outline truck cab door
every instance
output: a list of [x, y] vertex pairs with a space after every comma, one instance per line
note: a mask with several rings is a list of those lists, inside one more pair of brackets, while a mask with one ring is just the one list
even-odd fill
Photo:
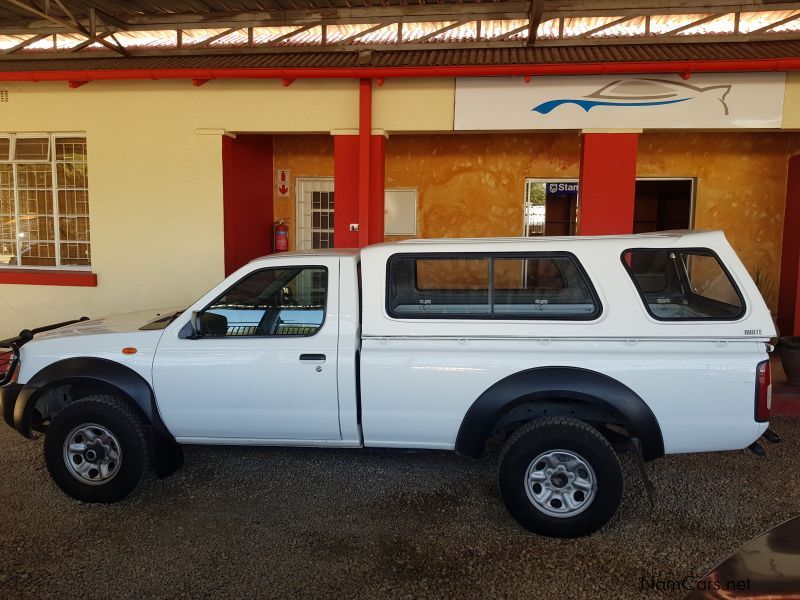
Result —
[[153, 365], [154, 390], [162, 419], [179, 442], [225, 441], [245, 443], [255, 441], [316, 441], [340, 439], [336, 367], [337, 363], [339, 258], [335, 257], [286, 257], [276, 266], [253, 267], [233, 281], [228, 280], [210, 292], [166, 329], [157, 349]]

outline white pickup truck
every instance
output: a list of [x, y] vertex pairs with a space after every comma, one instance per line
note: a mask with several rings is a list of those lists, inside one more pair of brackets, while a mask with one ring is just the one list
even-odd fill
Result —
[[620, 503], [623, 481], [616, 451], [628, 448], [643, 462], [666, 454], [750, 448], [764, 452], [756, 440], [776, 438], [768, 427], [771, 392], [767, 342], [775, 333], [770, 313], [746, 270], [720, 232], [679, 232], [629, 236], [461, 240], [421, 240], [371, 246], [366, 249], [286, 253], [253, 260], [185, 309], [141, 312], [29, 330], [5, 342], [11, 358], [0, 391], [4, 421], [28, 438], [45, 431], [44, 458], [54, 481], [70, 496], [88, 502], [113, 502], [128, 496], [151, 465], [163, 477], [182, 465], [181, 444], [221, 444], [442, 449], [480, 458], [488, 443], [504, 445], [499, 460], [499, 493], [513, 517], [531, 531], [550, 536], [582, 536], [599, 528], [611, 518]]

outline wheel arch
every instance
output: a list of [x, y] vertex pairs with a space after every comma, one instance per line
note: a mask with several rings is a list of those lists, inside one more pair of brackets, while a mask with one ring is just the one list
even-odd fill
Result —
[[[116, 393], [131, 402], [154, 429], [161, 433], [169, 434], [158, 413], [152, 389], [145, 379], [129, 367], [108, 359], [92, 357], [75, 357], [57, 361], [45, 367], [32, 376], [23, 386], [17, 399], [14, 414], [14, 427], [26, 437], [32, 437], [31, 418], [35, 406], [44, 393], [55, 388], [66, 386], [73, 386], [79, 389], [85, 389]], [[87, 395], [83, 392], [79, 397]]]
[[533, 368], [515, 373], [493, 384], [476, 399], [465, 414], [459, 429], [455, 446], [456, 451], [467, 456], [480, 457], [487, 441], [498, 424], [506, 420], [524, 422], [540, 416], [553, 415], [573, 416], [580, 419], [621, 424], [631, 437], [639, 439], [644, 460], [651, 460], [664, 455], [663, 437], [657, 419], [648, 405], [631, 389], [617, 380], [602, 373], [583, 368], [554, 366]]
[[131, 405], [150, 427], [153, 433], [154, 459], [157, 474], [162, 478], [182, 465], [182, 452], [164, 423], [158, 411], [152, 387], [144, 378], [129, 367], [108, 359], [93, 357], [73, 357], [54, 362], [40, 370], [25, 383], [17, 396], [14, 412], [14, 428], [25, 437], [33, 438], [32, 417], [37, 403], [49, 391], [66, 386], [79, 391], [74, 399], [97, 393], [110, 393], [122, 397]]

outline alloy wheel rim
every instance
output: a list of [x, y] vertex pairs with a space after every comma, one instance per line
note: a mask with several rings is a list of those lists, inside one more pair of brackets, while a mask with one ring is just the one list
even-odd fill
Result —
[[85, 423], [73, 428], [65, 439], [63, 449], [63, 459], [71, 475], [80, 482], [90, 485], [102, 485], [107, 483], [116, 476], [120, 469], [121, 463], [121, 447], [116, 437], [106, 428], [100, 425], [92, 423]]
[[541, 453], [529, 463], [524, 476], [525, 491], [532, 505], [541, 512], [551, 517], [562, 518], [574, 517], [587, 509], [596, 497], [597, 487], [597, 477], [589, 462], [582, 456], [570, 450], [556, 449]]

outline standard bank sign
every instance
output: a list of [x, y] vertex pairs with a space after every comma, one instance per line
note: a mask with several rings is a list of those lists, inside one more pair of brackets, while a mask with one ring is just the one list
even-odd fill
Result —
[[498, 78], [457, 78], [456, 83], [455, 130], [655, 128], [660, 129], [715, 128], [781, 128], [785, 82], [785, 73], [706, 74], [694, 74], [686, 81], [677, 75], [665, 74], [625, 76], [551, 76], [533, 77], [528, 84], [520, 77]]

